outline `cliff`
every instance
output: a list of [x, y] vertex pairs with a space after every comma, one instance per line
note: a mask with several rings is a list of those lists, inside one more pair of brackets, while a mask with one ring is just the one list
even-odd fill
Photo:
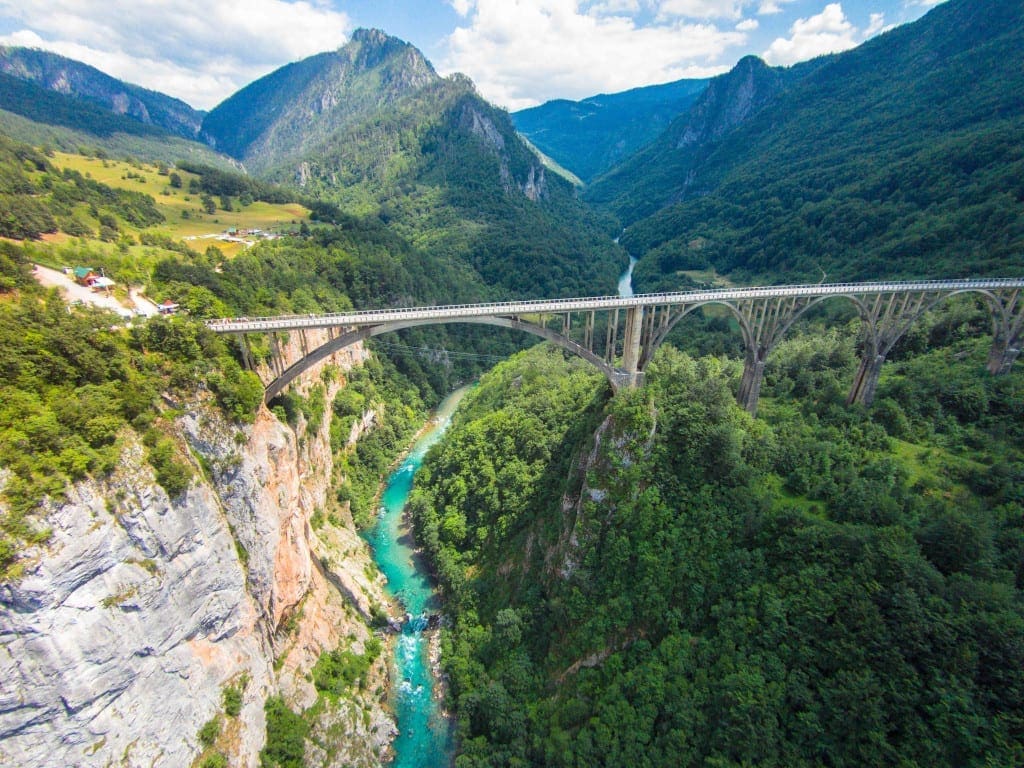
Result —
[[[175, 403], [177, 435], [196, 461], [196, 481], [175, 499], [157, 485], [138, 437], [129, 431], [121, 437], [124, 447], [118, 470], [109, 478], [77, 484], [47, 511], [52, 535], [19, 582], [0, 587], [0, 763], [13, 765], [136, 766], [189, 766], [202, 751], [198, 731], [214, 717], [220, 726], [212, 748], [228, 756], [231, 766], [256, 766], [265, 735], [263, 701], [278, 692], [297, 711], [313, 705], [318, 694], [306, 677], [322, 652], [344, 643], [358, 653], [371, 634], [366, 617], [386, 604], [366, 546], [339, 514], [313, 529], [311, 518], [328, 508], [333, 466], [329, 442], [330, 412], [314, 432], [300, 422], [293, 430], [262, 408], [253, 424], [242, 427], [226, 422], [201, 393], [193, 403]], [[380, 703], [387, 672], [382, 656], [371, 673], [372, 684], [333, 705], [328, 703], [313, 721], [314, 733], [330, 734], [333, 757], [326, 765], [377, 765], [386, 751], [395, 727]], [[242, 706], [236, 717], [224, 713], [224, 689], [242, 690]], [[361, 349], [328, 361], [341, 369], [359, 361]], [[344, 381], [336, 375], [328, 386], [328, 404]]]

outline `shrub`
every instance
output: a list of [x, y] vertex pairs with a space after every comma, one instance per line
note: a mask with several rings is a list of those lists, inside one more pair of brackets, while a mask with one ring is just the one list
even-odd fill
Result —
[[198, 737], [200, 742], [204, 748], [208, 748], [213, 745], [220, 733], [221, 729], [220, 719], [215, 716], [205, 723], [200, 729], [198, 733]]
[[280, 696], [272, 696], [266, 700], [264, 707], [266, 715], [267, 732], [266, 743], [260, 754], [261, 768], [303, 768], [304, 745], [309, 727], [303, 718], [291, 710]]
[[242, 701], [242, 691], [238, 688], [234, 686], [229, 686], [223, 690], [223, 698], [224, 710], [227, 715], [231, 717], [237, 717], [241, 711]]

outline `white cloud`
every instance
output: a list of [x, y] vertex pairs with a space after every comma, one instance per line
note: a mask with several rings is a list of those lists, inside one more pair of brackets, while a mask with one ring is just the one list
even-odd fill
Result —
[[739, 19], [742, 14], [742, 6], [746, 4], [745, 0], [661, 0], [658, 6], [658, 17], [662, 19], [677, 17], [682, 17], [694, 19], [707, 19], [718, 18]]
[[32, 0], [0, 0], [0, 14], [23, 25], [22, 29], [0, 38], [0, 42], [43, 48], [83, 61], [117, 78], [176, 96], [199, 108], [209, 108], [234, 91], [282, 64], [343, 45], [352, 26], [347, 14], [333, 10], [317, 0], [103, 0]]
[[640, 11], [640, 5], [639, 0], [604, 0], [601, 2], [597, 2], [587, 8], [587, 14], [594, 16], [599, 16], [625, 14], [634, 15]]
[[861, 39], [857, 29], [847, 20], [840, 3], [830, 3], [817, 15], [796, 20], [791, 27], [789, 38], [777, 38], [763, 54], [764, 59], [772, 65], [787, 65], [813, 58], [820, 55], [847, 50], [856, 46]]
[[758, 15], [771, 15], [781, 13], [783, 10], [781, 5], [795, 1], [793, 0], [762, 0], [759, 6]]
[[746, 19], [737, 24], [735, 28], [740, 31], [744, 32], [753, 31], [759, 28], [759, 24], [758, 20], [750, 18], [752, 19]]
[[864, 31], [864, 35], [865, 39], [893, 29], [896, 25], [885, 25], [885, 13], [871, 13], [868, 27]]
[[552, 98], [580, 98], [600, 92], [615, 92], [638, 86], [690, 77], [708, 77], [729, 69], [720, 59], [726, 50], [747, 40], [743, 31], [721, 30], [712, 24], [664, 21], [641, 27], [630, 16], [601, 16], [588, 13], [578, 0], [474, 0], [465, 26], [458, 27], [446, 40], [447, 53], [438, 65], [441, 72], [463, 71], [473, 78], [483, 96], [512, 110], [527, 107]]

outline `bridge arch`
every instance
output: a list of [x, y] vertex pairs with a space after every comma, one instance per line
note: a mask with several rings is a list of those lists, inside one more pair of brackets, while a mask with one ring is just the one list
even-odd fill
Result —
[[[710, 306], [720, 306], [728, 309], [738, 323], [742, 340], [746, 348], [755, 348], [757, 344], [757, 333], [749, 317], [742, 312], [738, 302], [726, 300], [709, 300], [686, 305], [662, 328], [653, 335], [649, 345], [644, 351], [642, 358], [643, 367], [647, 364], [682, 319], [699, 309]], [[866, 316], [866, 308], [863, 301], [858, 296], [847, 294], [832, 294], [812, 298], [805, 304], [796, 308], [793, 314], [787, 318], [776, 332], [775, 344], [781, 340], [795, 322], [811, 309], [833, 299], [844, 299], [852, 303], [862, 318]]]
[[281, 393], [284, 388], [309, 368], [348, 346], [373, 337], [414, 327], [459, 323], [491, 325], [526, 332], [551, 342], [562, 349], [582, 358], [596, 367], [606, 376], [612, 386], [617, 389], [623, 385], [623, 374], [593, 352], [547, 327], [508, 317], [492, 316], [488, 317], [459, 317], [423, 320], [393, 321], [345, 332], [313, 350], [286, 368], [266, 388], [264, 399], [266, 403]]

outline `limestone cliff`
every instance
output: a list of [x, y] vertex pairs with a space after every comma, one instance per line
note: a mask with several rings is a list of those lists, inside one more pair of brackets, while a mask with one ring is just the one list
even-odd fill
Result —
[[[200, 755], [199, 729], [214, 717], [221, 723], [213, 749], [227, 755], [232, 766], [256, 766], [265, 735], [263, 701], [278, 692], [298, 711], [316, 702], [316, 691], [306, 677], [321, 652], [344, 643], [358, 651], [371, 633], [365, 618], [385, 604], [380, 576], [375, 576], [366, 546], [352, 530], [325, 523], [315, 532], [310, 518], [328, 507], [332, 473], [328, 415], [314, 432], [301, 423], [293, 430], [262, 408], [253, 424], [242, 427], [226, 422], [201, 393], [193, 403], [177, 404], [174, 429], [195, 460], [196, 478], [189, 489], [173, 500], [157, 485], [138, 437], [127, 431], [119, 470], [105, 480], [79, 483], [47, 511], [52, 535], [18, 583], [0, 586], [0, 765], [188, 766]], [[387, 671], [384, 660], [377, 661], [371, 684], [347, 701], [325, 707], [312, 726], [332, 745], [331, 756], [319, 755], [318, 765], [379, 765], [395, 728], [381, 704]], [[228, 685], [243, 690], [241, 710], [235, 718], [224, 713], [223, 692]], [[344, 380], [336, 375], [328, 385], [328, 403]], [[331, 364], [356, 362], [361, 351]]]

